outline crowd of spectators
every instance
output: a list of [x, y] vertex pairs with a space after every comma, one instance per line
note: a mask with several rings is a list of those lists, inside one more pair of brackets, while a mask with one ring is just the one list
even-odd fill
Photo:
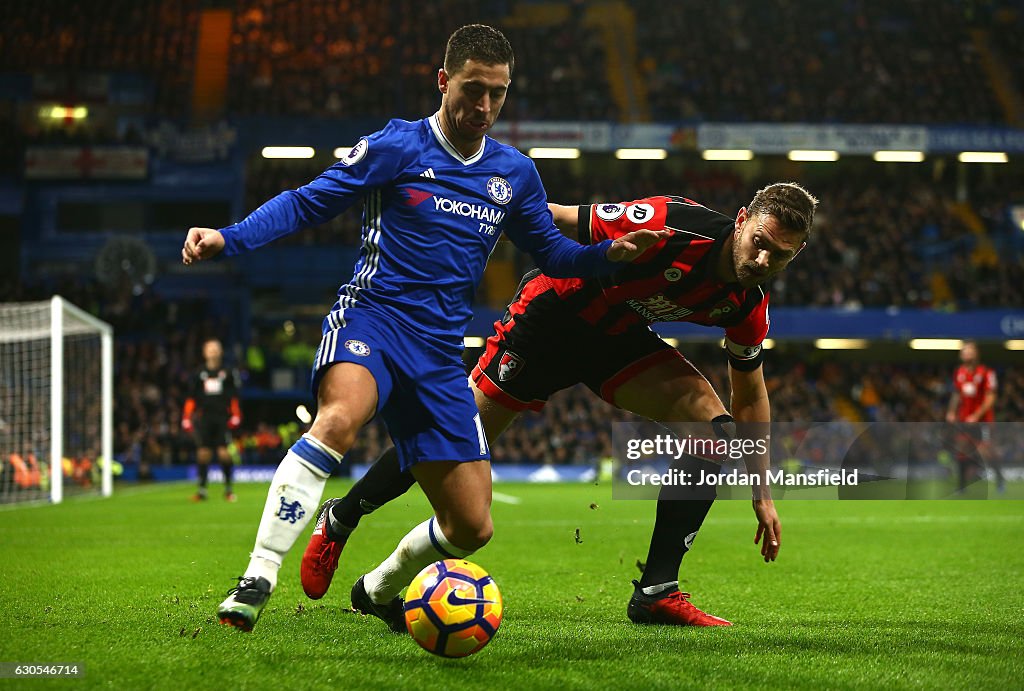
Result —
[[986, 16], [992, 27], [990, 34], [1007, 75], [1019, 94], [1024, 93], [1024, 71], [1019, 68], [1024, 63], [1024, 45], [1020, 39], [1024, 32], [1024, 6], [1014, 0], [1001, 0]]
[[[981, 30], [1021, 91], [1019, 28], [1023, 20], [1019, 7], [1010, 0], [964, 0], [957, 2], [851, 0], [842, 3], [756, 2], [716, 3], [688, 0], [667, 5], [651, 0], [632, 0], [640, 67], [654, 120], [778, 121], [995, 124], [1006, 120], [971, 32]], [[437, 107], [436, 71], [442, 62], [445, 39], [459, 25], [475, 21], [493, 23], [505, 29], [518, 56], [507, 119], [618, 120], [622, 114], [611, 96], [607, 66], [607, 36], [586, 21], [586, 3], [570, 1], [564, 21], [523, 21], [515, 3], [479, 3], [468, 0], [391, 0], [369, 3], [352, 0], [234, 0], [229, 55], [228, 113], [338, 117], [419, 117]], [[150, 112], [180, 120], [189, 115], [201, 0], [103, 0], [93, 3], [62, 3], [55, 0], [9, 0], [0, 23], [0, 62], [8, 72], [33, 73], [36, 91], [50, 89], [62, 100], [88, 100], [110, 75], [134, 73], [148, 79]]]
[[892, 3], [881, 0], [853, 0], [841, 3], [810, 3], [787, 0], [770, 3], [710, 3], [696, 0], [674, 3], [670, 11], [654, 0], [632, 2], [637, 11], [643, 71], [647, 78], [654, 118], [730, 121], [896, 123], [998, 123], [1006, 121], [983, 69], [969, 29], [986, 25], [988, 15], [980, 15], [973, 0], [937, 3], [923, 0]]
[[[502, 24], [495, 7], [465, 0], [395, 1], [363, 4], [352, 0], [237, 0], [231, 53], [230, 110], [237, 114], [306, 115], [333, 117], [422, 117], [438, 108], [437, 69], [442, 66], [446, 39], [458, 26], [475, 21]], [[616, 119], [617, 112], [608, 95], [604, 50], [598, 35], [583, 27], [578, 12], [566, 23], [526, 28], [505, 27], [516, 56], [513, 90], [503, 117], [517, 119]]]
[[[971, 35], [971, 28], [989, 28], [993, 47], [1012, 66], [1019, 52], [1009, 33], [998, 28], [1020, 22], [1011, 7], [996, 13], [981, 0], [937, 4], [922, 0], [894, 4], [879, 0], [853, 0], [842, 4], [772, 3], [713, 3], [691, 0], [669, 6], [650, 0], [633, 0], [641, 74], [647, 83], [652, 116], [657, 120], [959, 123], [999, 123], [1005, 121]], [[527, 25], [509, 20], [514, 6], [485, 7], [462, 0], [435, 0], [427, 3], [404, 0], [366, 4], [343, 0], [237, 0], [232, 48], [231, 108], [234, 112], [338, 116], [420, 116], [438, 105], [435, 78], [446, 36], [460, 24], [478, 20], [502, 25], [518, 55], [514, 87], [505, 118], [615, 120], [621, 115], [610, 95], [606, 66], [606, 50], [601, 33], [585, 23], [583, 3], [568, 3], [570, 14], [564, 22]]]
[[[973, 42], [971, 31], [996, 27], [991, 46], [1009, 67], [1020, 64], [1022, 42], [1014, 40], [1024, 16], [1012, 3], [852, 0], [842, 3], [710, 3], [694, 0], [672, 4], [634, 0], [640, 58], [655, 119], [996, 124], [1004, 119]], [[421, 117], [437, 107], [436, 73], [450, 31], [472, 20], [504, 25], [518, 58], [505, 118], [617, 120], [608, 85], [604, 39], [582, 22], [583, 3], [573, 3], [569, 22], [529, 27], [509, 21], [514, 3], [479, 4], [465, 0], [358, 2], [354, 0], [234, 0], [228, 102], [229, 113], [342, 117]], [[808, 250], [772, 286], [772, 305], [843, 307], [907, 306], [960, 309], [1024, 304], [1024, 263], [1007, 227], [1007, 205], [1019, 201], [1012, 186], [972, 180], [967, 208], [954, 204], [956, 182], [902, 169], [897, 177], [878, 167], [815, 177], [806, 183], [822, 202]], [[0, 23], [0, 61], [8, 71], [40, 73], [32, 88], [74, 99], [103, 88], [101, 74], [137, 72], [151, 79], [148, 113], [179, 120], [189, 112], [200, 0], [102, 0], [98, 3], [10, 0]], [[79, 280], [28, 288], [0, 276], [0, 294], [8, 301], [63, 295], [116, 326], [116, 447], [119, 455], [140, 467], [190, 462], [193, 442], [179, 430], [186, 379], [198, 364], [201, 339], [228, 332], [203, 303], [183, 304]], [[811, 362], [783, 353], [766, 366], [775, 420], [941, 420], [949, 392], [950, 366]], [[584, 166], [579, 162], [541, 161], [538, 165], [552, 202], [624, 201], [658, 193], [682, 194], [729, 214], [748, 202], [757, 186], [773, 180], [744, 178], [728, 167], [682, 168], [670, 161]], [[585, 463], [610, 452], [609, 422], [630, 419], [580, 387], [556, 396], [542, 414], [527, 413], [493, 448], [495, 462]], [[0, 172], [14, 169], [23, 143], [155, 142], [136, 129], [94, 129], [0, 130]], [[306, 183], [330, 163], [257, 160], [246, 168], [246, 210], [282, 191]], [[300, 430], [295, 423], [257, 415], [247, 419], [238, 453], [243, 460], [272, 464]], [[285, 242], [358, 244], [361, 220], [354, 210]], [[1004, 368], [998, 409], [1001, 420], [1020, 420], [1024, 412], [1024, 369]], [[370, 461], [388, 444], [385, 429], [376, 422], [363, 434], [349, 461]], [[697, 360], [720, 393], [729, 390], [720, 353], [705, 353]], [[247, 370], [252, 362], [240, 343], [226, 343], [234, 363]], [[286, 347], [280, 343], [264, 343], [263, 352], [273, 361]], [[0, 103], [0, 116], [16, 117], [11, 103]], [[971, 227], [971, 218], [981, 219], [983, 234]]]
[[5, 71], [33, 74], [35, 96], [42, 98], [49, 94], [60, 101], [73, 102], [106, 100], [107, 76], [118, 73], [139, 74], [149, 79], [152, 91], [146, 99], [153, 113], [178, 118], [186, 114], [191, 103], [191, 88], [195, 57], [200, 0], [161, 0], [157, 2], [137, 2], [133, 0], [99, 0], [87, 3], [69, 3], [58, 0], [9, 0], [4, 3], [0, 28], [0, 61]]
[[[311, 181], [336, 161], [323, 159], [291, 160], [252, 158], [246, 169], [245, 210], [251, 211], [284, 190], [294, 189]], [[361, 241], [361, 212], [357, 207], [320, 225], [281, 239], [282, 243], [308, 245], [333, 244], [358, 245]]]
[[[915, 422], [938, 423], [944, 422], [956, 361], [953, 353], [948, 364], [931, 364], [840, 362], [815, 357], [809, 346], [789, 348], [789, 354], [766, 354], [765, 374], [770, 396], [773, 422], [792, 423], [855, 421], [860, 422]], [[492, 445], [493, 462], [546, 463], [590, 463], [613, 454], [612, 425], [618, 422], [637, 422], [641, 419], [613, 407], [581, 385], [555, 395], [541, 413], [527, 412]], [[1000, 389], [996, 406], [998, 422], [1018, 422], [1024, 419], [1024, 370], [1019, 367], [999, 367]], [[724, 353], [707, 346], [687, 347], [684, 343], [679, 349], [699, 367], [728, 406], [728, 376]]]
[[[921, 0], [893, 5], [882, 0], [857, 0], [837, 5], [810, 5], [798, 2], [717, 4], [691, 0], [669, 6], [649, 0], [633, 0], [641, 73], [647, 82], [652, 116], [657, 120], [963, 123], [999, 123], [1006, 120], [980, 63], [969, 29], [992, 24], [994, 12], [978, 10], [979, 1], [937, 4]], [[455, 0], [414, 3], [402, 0], [367, 5], [329, 0], [238, 0], [232, 52], [231, 107], [235, 112], [339, 116], [352, 115], [417, 117], [437, 107], [435, 73], [442, 60], [444, 38], [461, 23], [487, 21], [502, 25], [518, 55], [514, 89], [504, 117], [514, 119], [616, 120], [621, 114], [610, 96], [606, 67], [606, 50], [600, 33], [584, 23], [582, 3], [568, 3], [572, 11], [566, 22], [521, 26], [477, 4]], [[993, 30], [993, 46], [1011, 66], [1019, 52], [1006, 31]], [[996, 15], [1005, 24], [1020, 20], [1008, 9]]]
[[[445, 43], [452, 30], [471, 22], [501, 23], [494, 7], [465, 0], [394, 0], [368, 4], [347, 0], [237, 0], [231, 50], [229, 109], [235, 114], [306, 115], [333, 117], [421, 117], [434, 111], [439, 103], [436, 74], [443, 62]], [[604, 118], [615, 115], [608, 108], [603, 73], [603, 50], [576, 24], [527, 30], [508, 29], [516, 54], [515, 93], [506, 116], [525, 118]], [[551, 63], [537, 58], [556, 49], [563, 57]]]
[[502, 115], [503, 119], [526, 120], [619, 120], [619, 109], [612, 98], [607, 75], [607, 56], [601, 33], [583, 22], [583, 3], [571, 3], [571, 15], [566, 22], [526, 28], [508, 27], [504, 30], [516, 53], [516, 68], [511, 92]]
[[[945, 309], [971, 309], [1024, 303], [1024, 253], [1019, 230], [1011, 225], [1008, 207], [1024, 200], [1011, 185], [979, 184], [969, 203], [957, 204], [953, 182], [932, 179], [930, 168], [887, 170], [882, 165], [842, 168], [827, 176], [819, 174], [805, 183], [821, 201], [808, 247], [789, 269], [770, 285], [772, 305], [839, 307], [927, 307]], [[590, 165], [582, 167], [573, 162], [543, 160], [537, 162], [551, 201], [564, 204], [629, 200], [655, 194], [679, 194], [730, 216], [749, 202], [757, 188], [780, 178], [764, 177], [744, 179], [731, 168], [716, 168], [705, 162], [693, 167], [618, 161], [612, 166]], [[983, 225], [984, 234], [974, 233], [964, 218], [976, 218]]]
[[[161, 300], [152, 293], [136, 294], [129, 290], [104, 288], [92, 282], [69, 278], [55, 285], [24, 288], [3, 298], [22, 300], [43, 298], [56, 290], [75, 295], [77, 303], [115, 325], [115, 451], [117, 458], [144, 477], [156, 467], [194, 463], [194, 441], [180, 429], [180, 416], [189, 378], [199, 365], [202, 339], [227, 333], [226, 325], [209, 315], [202, 304]], [[772, 404], [772, 419], [777, 422], [823, 422], [847, 420], [870, 422], [943, 422], [957, 359], [951, 352], [948, 362], [924, 364], [893, 361], [842, 361], [807, 345], [787, 344], [766, 356], [765, 373]], [[491, 446], [494, 463], [590, 464], [612, 453], [612, 424], [639, 420], [630, 414], [612, 407], [581, 385], [555, 395], [541, 413], [527, 412]], [[241, 463], [274, 464], [305, 428], [290, 414], [270, 414], [259, 398], [273, 368], [283, 366], [299, 367], [311, 357], [298, 340], [316, 340], [315, 328], [296, 331], [254, 334], [251, 344], [226, 343], [229, 363], [243, 372], [243, 425], [237, 434], [234, 452]], [[996, 364], [1001, 384], [996, 407], [998, 421], [1024, 421], [1024, 368]], [[679, 349], [699, 367], [728, 405], [728, 373], [723, 352], [716, 345], [684, 343]], [[347, 456], [347, 463], [370, 463], [391, 444], [383, 424], [376, 420], [365, 429]]]
[[[954, 182], [933, 179], [930, 169], [901, 168], [894, 172], [872, 165], [842, 169], [806, 183], [821, 201], [809, 245], [799, 259], [770, 286], [772, 305], [856, 308], [865, 307], [921, 307], [943, 309], [972, 309], [1024, 303], [1024, 247], [1019, 231], [1010, 224], [1008, 206], [1024, 201], [1015, 189], [1002, 184], [978, 182], [967, 205], [955, 202]], [[746, 180], [730, 168], [717, 168], [703, 161], [699, 166], [622, 161], [580, 164], [575, 161], [539, 160], [537, 164], [551, 201], [564, 204], [629, 200], [655, 194], [680, 194], [729, 215], [749, 202], [757, 188], [778, 178]], [[333, 161], [324, 160], [292, 161], [252, 159], [247, 170], [246, 209], [253, 209], [283, 189], [292, 189], [311, 180]], [[360, 243], [360, 212], [354, 209], [317, 228], [290, 236], [285, 242], [311, 245]], [[985, 234], [974, 233], [965, 220], [964, 210], [983, 225]], [[522, 273], [530, 266], [528, 257], [520, 255]]]

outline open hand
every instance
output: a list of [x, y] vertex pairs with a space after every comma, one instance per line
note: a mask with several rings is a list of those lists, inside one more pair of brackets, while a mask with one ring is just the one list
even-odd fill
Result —
[[653, 245], [670, 236], [673, 232], [666, 230], [658, 230], [640, 229], [628, 233], [615, 239], [609, 248], [606, 255], [610, 261], [619, 262], [629, 262], [640, 256]]
[[754, 499], [753, 508], [758, 521], [758, 526], [754, 541], [757, 545], [764, 538], [761, 548], [761, 553], [766, 563], [776, 560], [781, 541], [781, 525], [772, 499]]

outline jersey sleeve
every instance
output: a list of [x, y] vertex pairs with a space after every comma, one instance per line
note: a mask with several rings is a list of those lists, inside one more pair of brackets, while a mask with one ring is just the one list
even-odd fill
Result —
[[511, 215], [505, 231], [509, 238], [519, 248], [532, 256], [543, 273], [553, 278], [586, 277], [609, 274], [615, 269], [616, 263], [607, 259], [606, 255], [611, 239], [585, 247], [564, 236], [555, 225], [539, 175], [531, 161], [526, 160], [529, 169], [520, 202]]
[[583, 244], [592, 244], [606, 240], [613, 240], [635, 230], [644, 229], [658, 230], [666, 228], [668, 209], [664, 198], [648, 198], [640, 200], [622, 203], [603, 203], [579, 206], [578, 240]]
[[998, 382], [996, 372], [992, 369], [988, 369], [985, 377], [986, 389], [986, 393], [995, 393], [998, 388]]
[[752, 371], [760, 367], [763, 361], [763, 342], [767, 336], [770, 323], [768, 312], [768, 294], [764, 292], [761, 300], [742, 322], [725, 330], [725, 345], [728, 355], [730, 364], [734, 369], [742, 371]]
[[255, 249], [296, 231], [325, 222], [343, 212], [360, 199], [366, 190], [378, 187], [394, 179], [401, 169], [404, 156], [403, 135], [394, 121], [382, 130], [360, 140], [347, 155], [308, 184], [293, 190], [285, 191], [266, 202], [239, 223], [221, 229], [225, 242], [224, 254], [230, 256], [245, 250]]

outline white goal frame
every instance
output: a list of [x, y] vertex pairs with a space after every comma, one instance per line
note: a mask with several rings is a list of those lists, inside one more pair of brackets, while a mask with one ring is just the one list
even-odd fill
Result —
[[101, 492], [104, 497], [111, 496], [113, 489], [112, 471], [113, 464], [113, 329], [111, 325], [93, 316], [56, 294], [51, 299], [51, 353], [51, 438], [50, 461], [51, 479], [50, 498], [54, 504], [63, 500], [63, 473], [64, 373], [63, 340], [66, 332], [64, 326], [64, 313], [68, 312], [100, 333], [101, 341], [101, 458], [96, 461], [101, 463]]
[[[81, 309], [59, 295], [55, 295], [49, 301], [49, 319], [48, 334], [37, 327], [0, 334], [4, 341], [39, 340], [49, 339], [50, 354], [49, 459], [49, 498], [52, 503], [60, 503], [64, 496], [64, 484], [63, 462], [65, 449], [64, 430], [65, 413], [64, 406], [65, 391], [64, 382], [65, 366], [64, 339], [68, 336], [98, 333], [100, 338], [100, 394], [101, 398], [100, 421], [100, 457], [96, 459], [101, 471], [101, 496], [108, 497], [113, 493], [113, 364], [113, 327]], [[13, 304], [32, 305], [45, 309], [45, 302]]]

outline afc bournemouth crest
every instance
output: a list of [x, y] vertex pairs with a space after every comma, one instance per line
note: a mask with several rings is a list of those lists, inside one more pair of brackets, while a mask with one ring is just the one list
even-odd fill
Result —
[[512, 200], [512, 186], [508, 181], [501, 177], [491, 177], [491, 179], [487, 182], [486, 189], [490, 197], [498, 204], [506, 205]]
[[511, 380], [514, 377], [523, 369], [524, 363], [520, 357], [507, 350], [502, 356], [499, 362], [498, 375], [499, 381], [503, 382]]
[[722, 302], [718, 303], [712, 311], [708, 315], [710, 319], [716, 319], [724, 317], [730, 314], [736, 310], [736, 306], [731, 300], [723, 300]]

